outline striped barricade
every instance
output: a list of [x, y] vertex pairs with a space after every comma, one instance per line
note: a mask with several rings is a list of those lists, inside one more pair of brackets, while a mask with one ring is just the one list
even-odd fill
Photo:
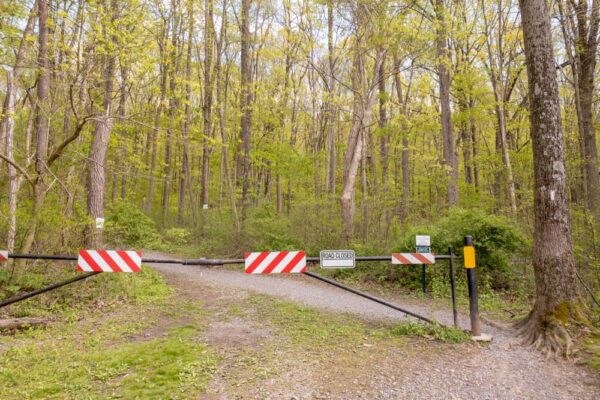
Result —
[[77, 262], [77, 270], [89, 272], [140, 272], [142, 255], [140, 251], [94, 250], [80, 250]]
[[434, 254], [430, 253], [393, 253], [392, 256], [392, 264], [435, 264], [435, 258]]
[[305, 251], [279, 251], [277, 252], [253, 252], [245, 253], [245, 272], [249, 274], [261, 274], [284, 273], [301, 273], [306, 271], [306, 255]]
[[8, 260], [8, 251], [6, 250], [0, 250], [0, 262], [7, 262]]

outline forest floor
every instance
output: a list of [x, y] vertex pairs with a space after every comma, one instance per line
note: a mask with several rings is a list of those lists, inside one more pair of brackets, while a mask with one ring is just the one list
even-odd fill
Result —
[[[203, 337], [207, 344], [215, 348], [220, 360], [205, 396], [210, 399], [249, 398], [324, 399], [329, 398], [404, 399], [600, 399], [600, 376], [586, 368], [565, 360], [547, 360], [536, 351], [521, 346], [511, 330], [484, 325], [484, 333], [494, 336], [490, 344], [479, 344], [468, 341], [449, 343], [426, 337], [417, 338], [394, 334], [398, 322], [409, 320], [403, 314], [305, 276], [250, 276], [234, 270], [170, 264], [152, 266], [162, 273], [182, 298], [201, 300], [209, 316]], [[444, 324], [451, 324], [451, 312], [416, 299], [388, 296], [391, 301], [421, 315], [432, 317]], [[468, 319], [461, 315], [460, 325], [467, 328]], [[154, 257], [162, 254], [147, 254]]]

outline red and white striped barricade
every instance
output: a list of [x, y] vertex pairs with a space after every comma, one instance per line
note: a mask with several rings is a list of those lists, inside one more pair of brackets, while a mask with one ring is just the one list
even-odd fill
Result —
[[251, 252], [245, 253], [245, 272], [249, 274], [261, 274], [284, 273], [301, 273], [306, 271], [306, 251], [276, 251], [274, 252]]
[[430, 253], [392, 253], [392, 264], [435, 264], [435, 258], [434, 254]]
[[77, 270], [88, 272], [140, 272], [142, 255], [140, 251], [101, 250], [80, 250], [77, 263]]
[[7, 262], [8, 260], [8, 251], [6, 250], [0, 250], [0, 262]]

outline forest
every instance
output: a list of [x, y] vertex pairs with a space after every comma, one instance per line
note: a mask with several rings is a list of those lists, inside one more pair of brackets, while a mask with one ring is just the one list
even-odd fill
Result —
[[[2, 247], [17, 253], [66, 254], [81, 248], [149, 248], [204, 257], [238, 257], [251, 250], [302, 249], [313, 255], [324, 249], [350, 248], [363, 255], [413, 249], [414, 233], [431, 233], [435, 252], [444, 252], [450, 244], [459, 252], [464, 234], [472, 234], [480, 251], [482, 292], [522, 304], [521, 317], [534, 307], [521, 328], [527, 340], [552, 352], [569, 350], [571, 338], [562, 325], [593, 326], [600, 314], [593, 300], [600, 295], [600, 180], [596, 130], [600, 114], [596, 77], [600, 20], [600, 3], [596, 0], [520, 0], [383, 0], [5, 0], [0, 3], [0, 233]], [[46, 271], [0, 268], [0, 292], [7, 296], [44, 283]], [[417, 276], [401, 277], [386, 265], [347, 273], [384, 284], [419, 285]], [[103, 229], [96, 229], [98, 218], [107, 220]]]

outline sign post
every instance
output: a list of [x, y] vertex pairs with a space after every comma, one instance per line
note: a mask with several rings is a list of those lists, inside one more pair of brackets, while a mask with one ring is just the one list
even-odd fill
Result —
[[[416, 249], [415, 249], [417, 253], [430, 253], [431, 249], [430, 244], [431, 244], [430, 235], [416, 235]], [[421, 275], [422, 287], [422, 292], [426, 294], [426, 264], [422, 264], [422, 271]]]

